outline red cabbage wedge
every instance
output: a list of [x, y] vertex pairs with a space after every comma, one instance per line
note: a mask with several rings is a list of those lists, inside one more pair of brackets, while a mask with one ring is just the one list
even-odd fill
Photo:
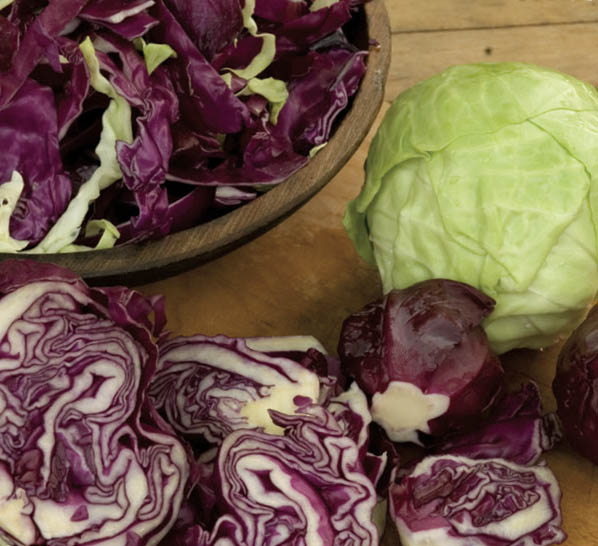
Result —
[[186, 546], [204, 546], [222, 544], [233, 546], [271, 546], [289, 544], [310, 546], [325, 545], [374, 545], [378, 543], [378, 531], [372, 520], [377, 498], [373, 483], [365, 473], [359, 448], [331, 413], [321, 406], [303, 406], [294, 416], [272, 412], [273, 423], [284, 429], [283, 437], [251, 429], [239, 429], [227, 436], [205, 473], [200, 501], [214, 504], [202, 507], [203, 513], [219, 515], [215, 520], [190, 526], [172, 539]]
[[493, 309], [493, 300], [477, 290], [465, 284], [443, 279], [434, 279], [420, 283], [403, 290], [394, 290], [350, 316], [343, 323], [338, 349], [342, 363], [364, 391], [371, 396], [371, 408], [373, 419], [382, 426], [392, 441], [420, 443], [420, 434], [439, 436], [450, 430], [460, 429], [470, 425], [494, 404], [501, 391], [504, 372], [498, 359], [490, 349], [481, 322]]

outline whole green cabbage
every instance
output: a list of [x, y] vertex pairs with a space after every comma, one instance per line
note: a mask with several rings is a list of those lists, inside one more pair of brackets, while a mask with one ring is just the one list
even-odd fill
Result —
[[349, 204], [343, 223], [362, 257], [378, 266], [385, 292], [433, 277], [448, 278], [473, 285], [496, 300], [496, 308], [484, 323], [492, 348], [499, 353], [518, 347], [540, 348], [569, 333], [585, 314], [598, 289], [598, 94], [594, 87], [567, 75], [522, 62], [455, 66], [412, 87], [398, 97], [387, 112], [370, 148], [366, 164], [366, 181], [359, 196]]

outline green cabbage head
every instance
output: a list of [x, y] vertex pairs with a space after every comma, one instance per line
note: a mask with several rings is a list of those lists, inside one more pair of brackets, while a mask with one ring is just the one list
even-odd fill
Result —
[[493, 349], [500, 353], [518, 347], [538, 348], [549, 345], [570, 332], [584, 316], [598, 289], [598, 94], [593, 86], [555, 71], [521, 62], [454, 66], [402, 93], [388, 110], [371, 145], [366, 163], [366, 181], [359, 196], [349, 204], [343, 222], [360, 255], [378, 267], [385, 292], [429, 278], [448, 278], [471, 284], [496, 299], [496, 308], [484, 324]]

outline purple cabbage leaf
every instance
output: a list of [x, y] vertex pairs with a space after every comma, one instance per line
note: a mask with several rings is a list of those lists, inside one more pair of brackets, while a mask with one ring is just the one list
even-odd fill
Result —
[[485, 422], [481, 422], [474, 429], [448, 436], [432, 444], [435, 453], [461, 455], [476, 459], [481, 458], [503, 458], [522, 465], [535, 464], [543, 453], [553, 448], [562, 438], [561, 426], [554, 413], [542, 414], [541, 398], [537, 385], [533, 382], [528, 382], [519, 391], [507, 393], [498, 401], [490, 418]]
[[[0, 107], [0, 142], [3, 152], [0, 168], [0, 190], [3, 194], [0, 209], [7, 219], [0, 235], [3, 251], [20, 250], [30, 244], [36, 244], [44, 237], [65, 209], [71, 197], [71, 182], [64, 169], [59, 150], [57, 111], [51, 89], [28, 78], [7, 104]], [[23, 181], [21, 192], [6, 186], [16, 175]]]
[[140, 37], [147, 33], [151, 28], [158, 24], [158, 20], [147, 13], [147, 9], [154, 4], [154, 0], [135, 0], [124, 3], [120, 0], [91, 0], [79, 14], [80, 19], [111, 30], [116, 34], [130, 40]]

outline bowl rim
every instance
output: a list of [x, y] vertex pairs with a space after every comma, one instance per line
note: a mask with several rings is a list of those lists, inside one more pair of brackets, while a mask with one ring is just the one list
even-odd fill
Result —
[[363, 5], [370, 47], [366, 62], [366, 71], [349, 110], [344, 113], [342, 121], [325, 146], [301, 169], [257, 198], [213, 220], [166, 236], [160, 239], [118, 246], [108, 249], [67, 253], [40, 254], [0, 253], [0, 261], [17, 258], [48, 262], [70, 269], [92, 284], [140, 284], [166, 278], [212, 260], [248, 242], [269, 230], [298, 209], [326, 185], [342, 168], [355, 152], [369, 131], [382, 104], [390, 62], [390, 24], [383, 0], [371, 0]]

